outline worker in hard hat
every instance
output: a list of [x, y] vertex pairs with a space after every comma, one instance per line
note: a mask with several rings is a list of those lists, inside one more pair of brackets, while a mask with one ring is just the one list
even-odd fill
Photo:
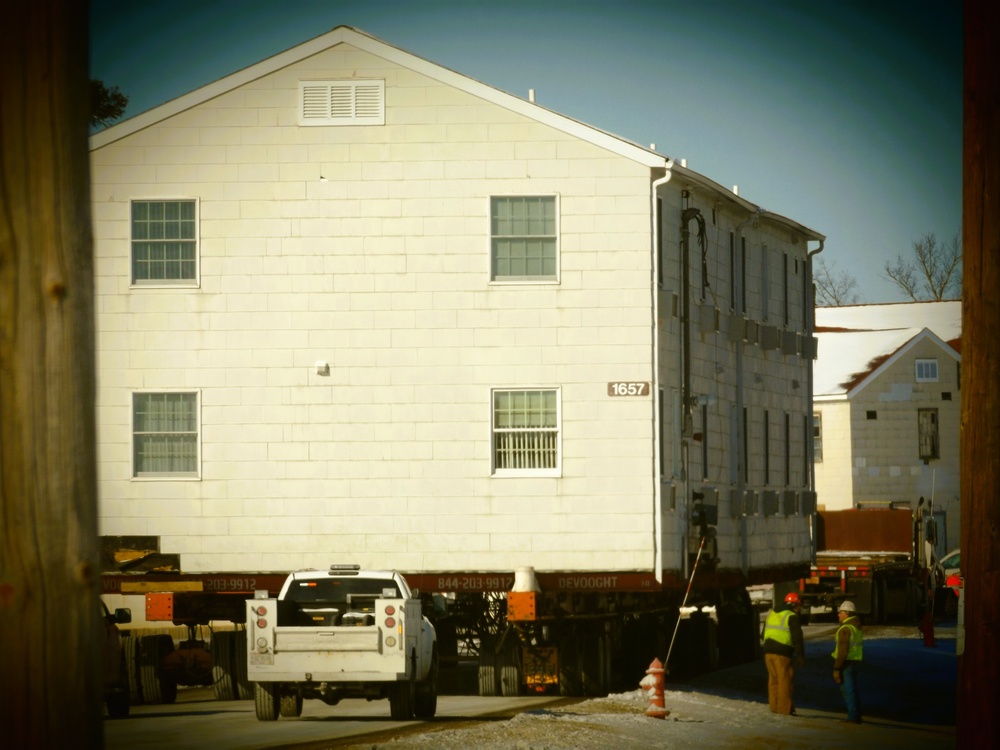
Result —
[[847, 722], [862, 724], [860, 697], [858, 687], [858, 669], [862, 660], [862, 649], [863, 639], [860, 621], [855, 613], [856, 609], [853, 602], [846, 600], [838, 608], [838, 618], [840, 625], [836, 635], [833, 657], [835, 661], [833, 673], [834, 680], [840, 687], [847, 711]]
[[801, 608], [801, 601], [798, 593], [790, 592], [784, 597], [784, 601], [773, 608], [766, 617], [763, 635], [763, 651], [768, 674], [768, 691], [770, 712], [789, 715], [795, 713], [793, 700], [794, 686], [794, 669], [804, 666], [804, 640], [799, 615]]

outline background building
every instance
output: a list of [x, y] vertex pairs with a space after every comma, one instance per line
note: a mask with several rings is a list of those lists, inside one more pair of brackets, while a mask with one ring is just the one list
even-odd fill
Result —
[[819, 351], [814, 370], [814, 450], [818, 506], [833, 510], [855, 507], [864, 503], [909, 503], [915, 508], [920, 497], [933, 502], [938, 531], [937, 553], [940, 557], [959, 543], [959, 459], [961, 336], [961, 301], [950, 301], [816, 308], [816, 328]]

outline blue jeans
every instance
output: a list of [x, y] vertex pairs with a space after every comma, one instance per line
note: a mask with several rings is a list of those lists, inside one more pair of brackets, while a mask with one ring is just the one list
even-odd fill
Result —
[[857, 679], [858, 667], [857, 663], [845, 662], [841, 675], [842, 676], [841, 691], [847, 711], [847, 717], [849, 721], [857, 722], [861, 722], [861, 705]]

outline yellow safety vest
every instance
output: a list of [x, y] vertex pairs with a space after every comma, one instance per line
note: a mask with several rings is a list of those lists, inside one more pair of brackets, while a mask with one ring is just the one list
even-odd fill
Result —
[[850, 637], [848, 650], [846, 659], [853, 661], [862, 661], [862, 646], [863, 640], [862, 631], [851, 622], [849, 617], [837, 631], [835, 639], [835, 647], [832, 653], [833, 658], [836, 659], [837, 655], [837, 647], [836, 645], [839, 641], [839, 633], [844, 628], [850, 629]]
[[792, 646], [792, 639], [788, 623], [788, 621], [793, 612], [789, 610], [778, 612], [772, 610], [768, 615], [765, 622], [764, 637], [765, 640], [770, 639], [783, 645]]

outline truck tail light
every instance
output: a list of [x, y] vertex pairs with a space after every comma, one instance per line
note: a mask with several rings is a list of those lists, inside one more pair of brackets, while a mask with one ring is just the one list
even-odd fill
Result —
[[387, 617], [385, 621], [385, 627], [390, 629], [395, 627], [396, 623], [395, 619], [392, 617]]

